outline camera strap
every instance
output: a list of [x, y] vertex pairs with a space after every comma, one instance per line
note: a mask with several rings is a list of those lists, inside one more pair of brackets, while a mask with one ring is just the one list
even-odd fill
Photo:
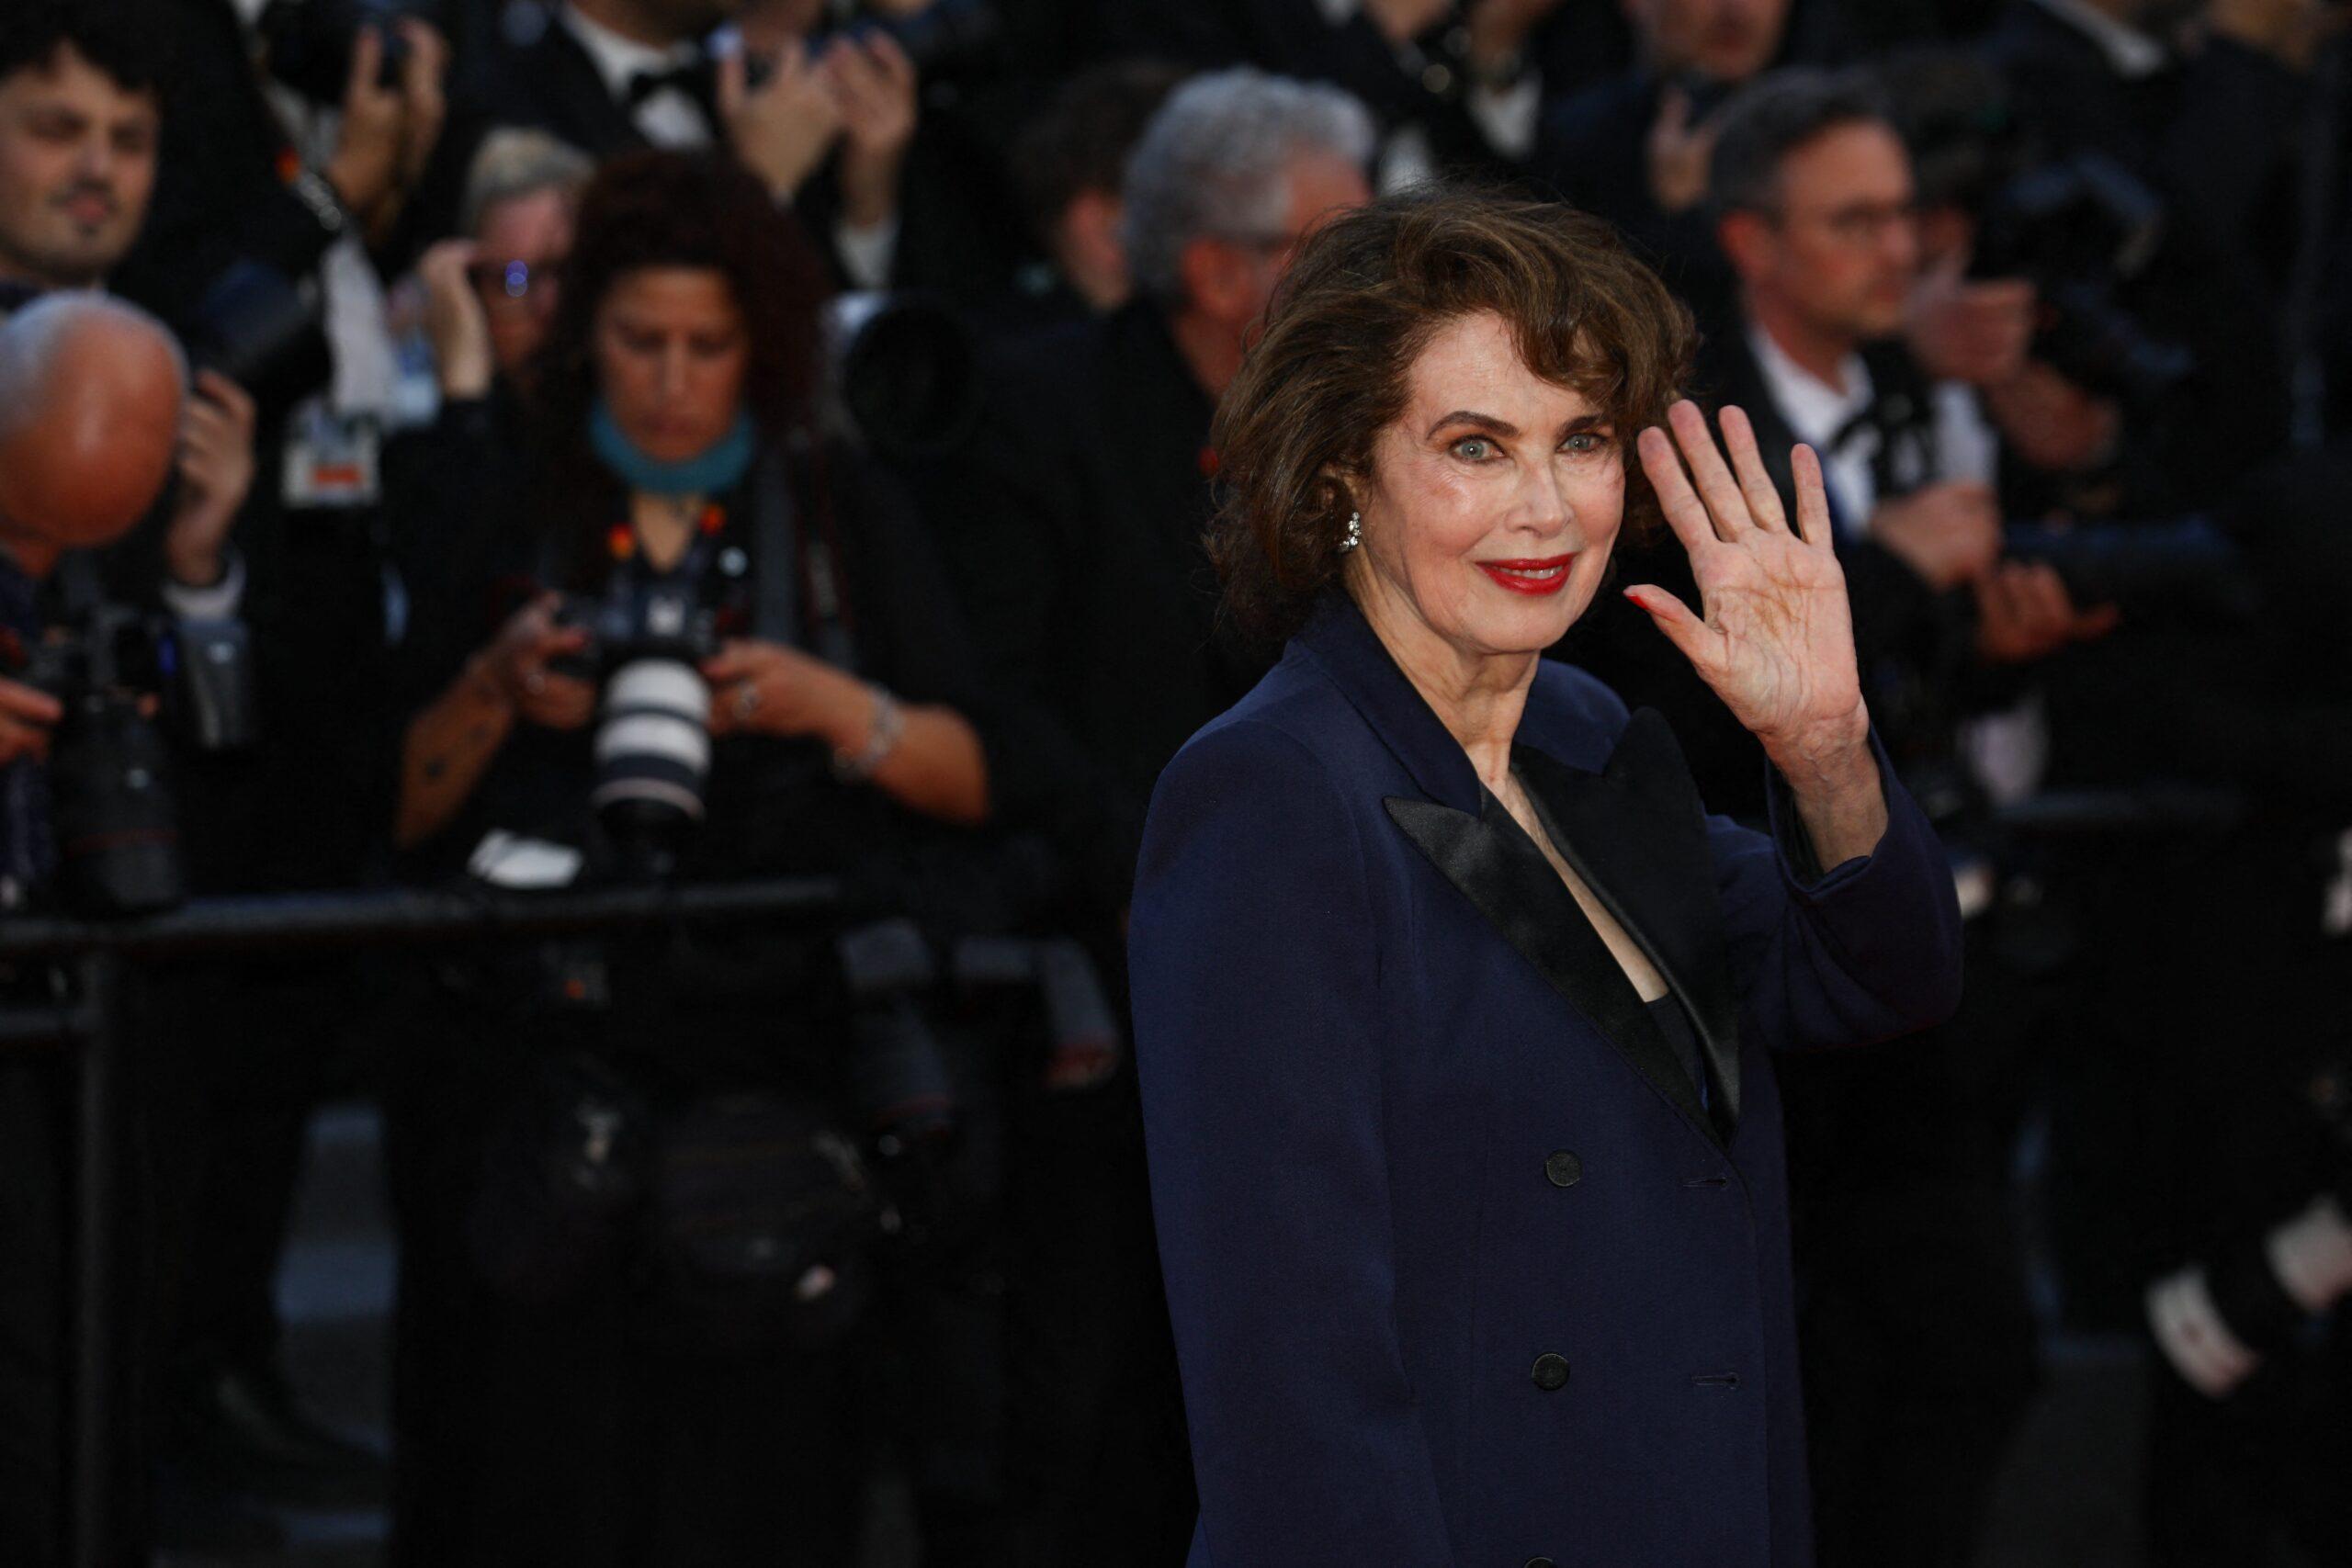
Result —
[[[753, 611], [754, 631], [762, 638], [808, 649], [837, 668], [855, 672], [854, 649], [848, 631], [838, 573], [830, 549], [821, 537], [809, 539], [803, 554], [786, 457], [779, 451], [764, 452], [753, 468], [749, 500], [756, 573]], [[800, 570], [804, 564], [808, 578], [808, 605], [816, 624], [808, 641], [801, 637]]]

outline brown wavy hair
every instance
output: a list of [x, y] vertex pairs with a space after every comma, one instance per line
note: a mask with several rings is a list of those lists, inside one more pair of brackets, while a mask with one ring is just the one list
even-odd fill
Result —
[[1331, 220], [1301, 245], [1215, 419], [1220, 498], [1206, 544], [1223, 584], [1224, 613], [1249, 641], [1276, 644], [1303, 626], [1317, 598], [1340, 577], [1340, 542], [1352, 504], [1347, 480], [1368, 477], [1375, 435], [1404, 411], [1411, 367], [1438, 330], [1465, 316], [1490, 311], [1508, 322], [1525, 362], [1541, 378], [1585, 395], [1614, 424], [1627, 457], [1626, 530], [1635, 539], [1657, 525], [1657, 501], [1631, 452], [1634, 433], [1662, 419], [1688, 373], [1696, 336], [1689, 312], [1603, 221], [1559, 205], [1482, 191], [1431, 189], [1388, 197]]
[[590, 453], [585, 429], [598, 389], [592, 345], [597, 312], [616, 281], [634, 271], [655, 267], [707, 268], [723, 276], [744, 321], [750, 354], [742, 396], [764, 445], [788, 444], [813, 426], [820, 350], [819, 312], [831, 290], [823, 265], [794, 217], [777, 208], [764, 186], [732, 157], [718, 152], [644, 151], [618, 156], [602, 166], [583, 192], [555, 311], [535, 363], [529, 407], [549, 525], [579, 523], [582, 539], [595, 539], [613, 516], [607, 491], [617, 488]]

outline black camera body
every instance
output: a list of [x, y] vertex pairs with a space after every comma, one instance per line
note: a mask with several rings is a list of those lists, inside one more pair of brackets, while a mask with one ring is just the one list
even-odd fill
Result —
[[2185, 347], [2149, 332], [2120, 298], [2121, 287], [2145, 270], [2162, 239], [2165, 218], [2160, 197], [2121, 166], [2098, 154], [2085, 153], [2019, 173], [1992, 193], [1980, 215], [1971, 273], [1979, 277], [2022, 278], [2034, 284], [2041, 312], [2030, 355], [2091, 392], [2143, 408], [2161, 402], [2195, 372], [2195, 358]]
[[587, 647], [554, 665], [560, 671], [593, 681], [601, 688], [599, 722], [594, 742], [596, 774], [589, 802], [624, 855], [644, 874], [665, 874], [673, 868], [678, 850], [705, 816], [704, 784], [710, 762], [709, 689], [698, 668], [721, 647], [718, 611], [705, 599], [700, 584], [683, 577], [644, 582], [616, 572], [614, 588], [602, 599], [566, 598], [557, 609], [557, 625], [586, 632]]
[[168, 686], [173, 646], [147, 618], [117, 605], [99, 605], [66, 633], [27, 651], [17, 677], [54, 697], [64, 711], [51, 745], [49, 763], [59, 897], [74, 912], [103, 916], [151, 913], [176, 907], [188, 896], [176, 807], [169, 787], [169, 748], [145, 709]]
[[333, 107], [343, 100], [356, 38], [363, 28], [373, 28], [383, 43], [379, 85], [396, 85], [406, 63], [407, 47], [394, 25], [404, 17], [418, 16], [430, 19], [433, 7], [422, 0], [268, 0], [255, 26], [266, 51], [269, 74], [313, 103]]

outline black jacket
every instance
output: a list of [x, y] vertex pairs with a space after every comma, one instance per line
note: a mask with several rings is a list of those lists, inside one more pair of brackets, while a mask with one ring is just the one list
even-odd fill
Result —
[[1003, 801], [1059, 799], [1064, 842], [1112, 905], [1124, 903], [1145, 808], [1158, 774], [1186, 739], [1245, 693], [1263, 667], [1219, 636], [1215, 580], [1201, 542], [1211, 507], [1210, 403], [1177, 351], [1158, 307], [1138, 301], [1102, 320], [1078, 323], [1005, 352], [991, 368], [983, 424], [965, 451], [929, 475], [940, 546], [993, 678], [1026, 709], [1036, 738], [1025, 781], [1002, 780]]

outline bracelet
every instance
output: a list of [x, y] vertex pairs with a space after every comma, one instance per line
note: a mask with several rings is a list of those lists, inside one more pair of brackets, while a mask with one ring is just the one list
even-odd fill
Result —
[[894, 697], [879, 684], [868, 684], [874, 704], [868, 738], [864, 747], [853, 756], [835, 750], [831, 766], [835, 778], [843, 783], [861, 783], [871, 779], [895, 749], [904, 731], [904, 713]]

